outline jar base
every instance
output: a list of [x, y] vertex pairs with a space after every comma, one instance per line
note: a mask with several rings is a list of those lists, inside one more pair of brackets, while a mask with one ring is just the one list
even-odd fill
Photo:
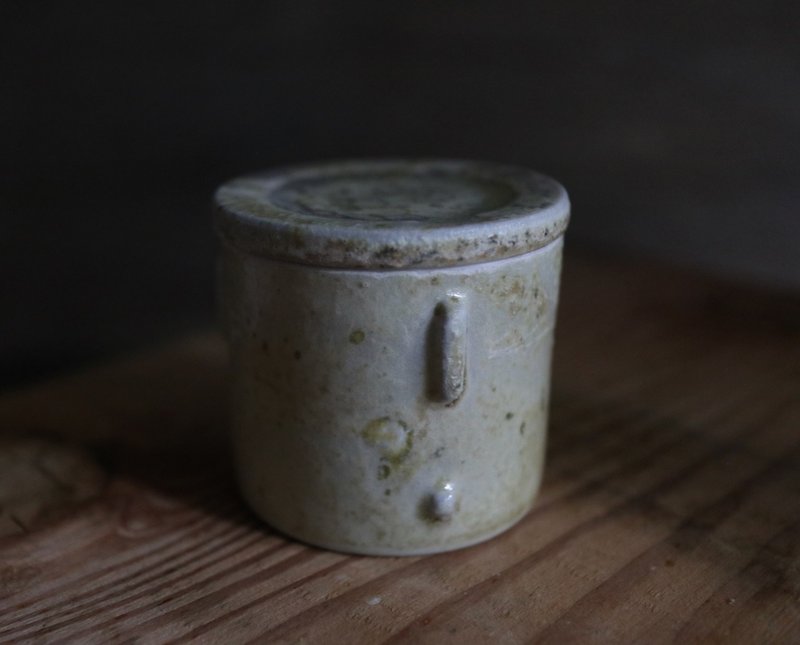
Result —
[[521, 511], [521, 512], [499, 526], [475, 536], [460, 540], [453, 539], [446, 544], [441, 544], [419, 547], [411, 547], [407, 548], [386, 546], [362, 546], [343, 544], [314, 539], [306, 539], [302, 535], [286, 531], [264, 519], [268, 526], [288, 538], [310, 546], [349, 555], [373, 556], [382, 557], [404, 557], [432, 555], [468, 548], [490, 540], [511, 529], [527, 515], [535, 504], [535, 499]]

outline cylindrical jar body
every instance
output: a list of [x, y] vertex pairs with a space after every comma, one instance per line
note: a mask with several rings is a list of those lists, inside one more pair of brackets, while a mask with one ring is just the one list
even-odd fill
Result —
[[221, 266], [222, 310], [230, 344], [232, 368], [234, 450], [240, 486], [249, 504], [276, 529], [310, 543], [342, 551], [385, 555], [439, 552], [482, 541], [508, 528], [529, 510], [541, 481], [545, 447], [551, 358], [563, 240], [559, 238], [529, 253], [487, 262], [429, 269], [374, 270], [329, 268], [269, 259], [225, 244]]

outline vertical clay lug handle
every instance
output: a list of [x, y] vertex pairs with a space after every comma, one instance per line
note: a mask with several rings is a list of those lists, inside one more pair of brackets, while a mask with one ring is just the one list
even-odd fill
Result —
[[432, 327], [433, 345], [430, 359], [432, 363], [430, 372], [433, 380], [431, 390], [432, 398], [448, 405], [454, 405], [462, 396], [466, 385], [466, 304], [464, 296], [458, 293], [449, 293], [446, 299], [438, 303], [434, 311], [434, 319]]

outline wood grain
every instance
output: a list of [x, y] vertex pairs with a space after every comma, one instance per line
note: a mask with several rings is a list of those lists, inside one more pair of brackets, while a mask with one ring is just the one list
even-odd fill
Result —
[[[6, 395], [0, 400], [0, 463], [14, 463], [0, 478], [0, 525], [0, 642], [349, 642], [701, 642], [792, 642], [800, 638], [800, 300], [731, 286], [665, 268], [572, 255], [567, 258], [558, 334], [547, 476], [537, 507], [515, 528], [486, 544], [449, 554], [409, 558], [358, 558], [306, 547], [269, 531], [246, 510], [235, 491], [225, 441], [225, 352], [215, 334], [197, 335], [148, 354]], [[43, 485], [40, 456], [44, 455], [51, 478]]]

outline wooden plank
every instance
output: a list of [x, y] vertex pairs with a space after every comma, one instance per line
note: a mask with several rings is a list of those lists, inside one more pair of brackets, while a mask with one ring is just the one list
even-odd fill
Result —
[[217, 335], [202, 334], [142, 356], [3, 396], [0, 409], [0, 642], [117, 642], [121, 641], [302, 642], [630, 642], [699, 641], [786, 642], [800, 639], [800, 311], [799, 299], [733, 287], [658, 267], [571, 255], [567, 260], [558, 333], [548, 469], [539, 504], [516, 528], [485, 544], [448, 554], [408, 558], [365, 558], [325, 552], [282, 538], [254, 519], [237, 496], [225, 450], [225, 351]]

